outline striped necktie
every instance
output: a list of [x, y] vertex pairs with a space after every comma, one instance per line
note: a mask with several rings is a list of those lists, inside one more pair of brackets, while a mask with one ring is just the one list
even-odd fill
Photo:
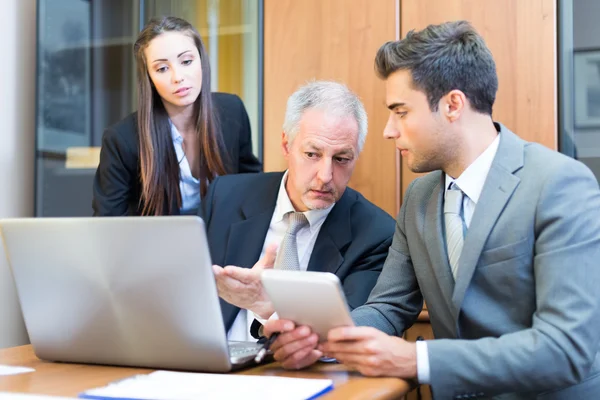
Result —
[[465, 226], [462, 214], [463, 196], [462, 190], [453, 182], [446, 193], [444, 205], [444, 210], [445, 232], [448, 257], [454, 279], [456, 279], [458, 272], [459, 259], [462, 252], [464, 241], [464, 236]]
[[296, 271], [300, 270], [300, 265], [298, 256], [297, 241], [296, 236], [299, 230], [308, 225], [308, 221], [305, 215], [300, 212], [290, 212], [288, 215], [288, 220], [289, 226], [280, 245], [275, 262], [274, 268], [284, 270], [292, 270]]

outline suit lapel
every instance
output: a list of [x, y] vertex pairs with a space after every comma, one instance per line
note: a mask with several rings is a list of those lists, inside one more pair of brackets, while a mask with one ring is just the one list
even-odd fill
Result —
[[443, 226], [443, 216], [444, 183], [445, 175], [440, 173], [439, 183], [434, 188], [431, 196], [428, 201], [425, 218], [424, 238], [428, 253], [431, 257], [432, 267], [444, 299], [450, 308], [454, 285], [454, 281], [449, 263], [445, 242], [445, 238]]
[[523, 167], [523, 150], [524, 142], [508, 129], [501, 125], [499, 147], [487, 177], [465, 238], [463, 250], [459, 261], [458, 274], [455, 285], [452, 300], [457, 317], [467, 289], [470, 283], [484, 246], [494, 226], [519, 183], [520, 179], [512, 173]]
[[352, 204], [356, 201], [356, 195], [352, 190], [348, 188], [337, 203], [336, 203], [323, 224], [316, 240], [309, 262], [307, 270], [336, 273], [344, 260], [341, 251], [352, 239], [351, 220], [350, 216]]
[[[231, 225], [226, 247], [225, 258], [225, 264], [251, 268], [259, 258], [276, 204], [278, 192], [283, 174], [267, 176], [272, 180], [265, 189], [256, 191], [247, 197], [241, 207], [242, 220]], [[221, 300], [221, 307], [227, 331], [230, 327], [238, 314], [239, 308]]]
[[242, 267], [251, 268], [256, 262], [260, 256], [273, 213], [273, 208], [272, 208], [250, 215], [243, 215], [246, 219], [235, 223], [231, 225], [230, 232], [227, 243], [225, 260], [227, 265], [233, 265]]

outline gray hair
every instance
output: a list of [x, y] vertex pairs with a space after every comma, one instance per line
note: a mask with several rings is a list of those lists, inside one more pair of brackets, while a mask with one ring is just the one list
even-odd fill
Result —
[[356, 94], [343, 84], [331, 81], [313, 81], [301, 86], [288, 98], [283, 130], [291, 144], [299, 130], [300, 121], [305, 111], [309, 109], [315, 109], [322, 110], [340, 117], [352, 116], [356, 120], [358, 127], [358, 151], [361, 151], [365, 143], [368, 127], [368, 118], [363, 104]]
[[463, 92], [474, 110], [491, 116], [498, 85], [498, 81], [494, 59], [483, 39], [467, 21], [456, 21], [430, 26], [420, 31], [410, 31], [403, 40], [386, 42], [378, 51], [375, 60], [376, 73], [385, 80], [394, 72], [400, 70], [410, 70], [414, 87], [426, 94], [431, 111], [436, 111], [441, 98], [452, 90], [459, 90]]

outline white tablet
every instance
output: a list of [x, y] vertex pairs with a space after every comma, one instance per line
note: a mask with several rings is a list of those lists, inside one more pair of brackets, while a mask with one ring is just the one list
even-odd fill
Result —
[[329, 330], [336, 327], [354, 326], [341, 284], [337, 276], [331, 273], [303, 271], [296, 271], [274, 270], [269, 269], [262, 272], [261, 279], [266, 292], [270, 299], [280, 319], [285, 319], [293, 321], [298, 325], [309, 325], [313, 331], [318, 334], [320, 341], [325, 341]]

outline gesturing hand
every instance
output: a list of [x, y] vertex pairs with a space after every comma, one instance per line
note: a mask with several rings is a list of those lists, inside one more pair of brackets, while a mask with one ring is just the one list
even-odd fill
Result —
[[267, 319], [273, 314], [274, 310], [272, 305], [265, 292], [261, 282], [260, 275], [264, 269], [273, 268], [275, 260], [277, 245], [270, 245], [266, 248], [264, 256], [250, 269], [232, 266], [221, 267], [213, 264], [213, 268], [219, 296], [228, 302], [238, 307], [252, 311], [261, 318]]

